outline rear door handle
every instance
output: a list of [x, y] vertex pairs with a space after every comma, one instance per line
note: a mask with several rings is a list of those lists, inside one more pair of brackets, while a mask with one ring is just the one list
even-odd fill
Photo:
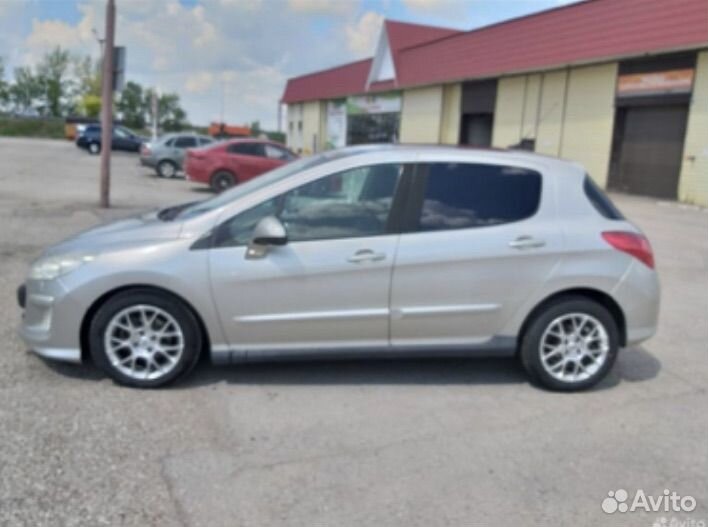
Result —
[[363, 249], [358, 251], [353, 255], [346, 260], [351, 263], [359, 263], [380, 261], [385, 259], [386, 255], [383, 253], [378, 253], [373, 251], [369, 249]]
[[539, 248], [545, 246], [545, 241], [540, 239], [535, 238], [531, 237], [533, 236], [523, 235], [508, 243], [509, 247], [521, 250], [528, 249], [532, 249]]

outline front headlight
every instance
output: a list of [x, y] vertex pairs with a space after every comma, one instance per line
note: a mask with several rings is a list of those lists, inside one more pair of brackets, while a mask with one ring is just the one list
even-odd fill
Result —
[[29, 273], [29, 279], [36, 280], [51, 280], [68, 273], [76, 269], [85, 263], [92, 261], [96, 256], [88, 254], [66, 254], [68, 255], [51, 256], [37, 260], [31, 265]]

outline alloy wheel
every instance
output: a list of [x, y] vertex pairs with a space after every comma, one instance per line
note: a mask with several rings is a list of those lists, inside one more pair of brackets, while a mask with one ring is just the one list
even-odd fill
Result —
[[104, 336], [104, 343], [107, 356], [113, 367], [128, 377], [138, 380], [153, 380], [165, 376], [174, 369], [183, 353], [185, 345], [182, 329], [174, 317], [164, 310], [155, 306], [140, 304], [123, 309], [113, 316], [106, 329]]
[[601, 369], [607, 358], [610, 348], [610, 341], [607, 330], [599, 320], [587, 313], [569, 313], [556, 318], [547, 327], [540, 340], [539, 349], [541, 361], [544, 369], [557, 380], [570, 383], [585, 381], [594, 375]]

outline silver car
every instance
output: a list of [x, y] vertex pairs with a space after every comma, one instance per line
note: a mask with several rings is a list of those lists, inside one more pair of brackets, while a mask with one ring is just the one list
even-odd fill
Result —
[[76, 362], [90, 359], [118, 383], [140, 387], [162, 386], [187, 374], [203, 352], [222, 365], [274, 359], [429, 356], [518, 356], [534, 380], [553, 390], [579, 390], [597, 383], [610, 370], [620, 348], [651, 338], [657, 327], [659, 288], [651, 247], [638, 228], [624, 218], [578, 164], [528, 153], [454, 148], [388, 145], [346, 148], [295, 161], [205, 201], [184, 204], [91, 229], [48, 249], [32, 265], [26, 282], [17, 292], [24, 311], [21, 333], [30, 348], [45, 358]]
[[186, 150], [189, 148], [200, 148], [214, 143], [216, 139], [206, 136], [187, 133], [173, 133], [166, 134], [154, 141], [143, 144], [140, 150], [140, 165], [154, 168], [158, 176], [165, 178], [169, 178], [176, 177], [183, 167]]

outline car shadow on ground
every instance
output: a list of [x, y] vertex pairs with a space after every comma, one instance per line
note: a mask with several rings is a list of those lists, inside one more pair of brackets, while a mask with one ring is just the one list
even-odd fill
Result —
[[[436, 359], [405, 359], [302, 361], [249, 363], [226, 366], [214, 366], [206, 359], [200, 361], [188, 377], [174, 385], [174, 389], [191, 389], [221, 383], [237, 385], [458, 385], [527, 384], [529, 380], [519, 361], [513, 358], [440, 358]], [[661, 369], [660, 361], [641, 347], [622, 350], [610, 374], [592, 390], [597, 391], [612, 388], [623, 382], [642, 382], [655, 378]], [[46, 361], [47, 366], [57, 373], [78, 380], [97, 381], [106, 377], [92, 365], [82, 366]]]

